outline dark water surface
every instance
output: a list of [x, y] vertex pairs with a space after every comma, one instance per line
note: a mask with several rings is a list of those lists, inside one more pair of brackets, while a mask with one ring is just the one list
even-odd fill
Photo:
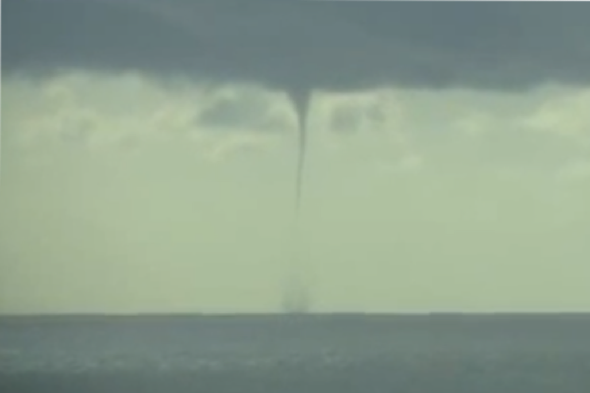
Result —
[[0, 317], [0, 393], [60, 392], [69, 393], [203, 392], [208, 393], [347, 393], [351, 392], [430, 393], [590, 393], [590, 315], [470, 315], [390, 316], [380, 315], [239, 316], [29, 317]]

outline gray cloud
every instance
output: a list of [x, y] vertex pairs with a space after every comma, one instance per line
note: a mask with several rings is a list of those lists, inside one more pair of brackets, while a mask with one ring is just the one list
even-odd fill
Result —
[[268, 113], [268, 100], [258, 97], [252, 97], [225, 97], [217, 100], [214, 104], [203, 110], [199, 118], [199, 122], [213, 128], [220, 128], [231, 129], [237, 126], [254, 129], [265, 132], [275, 132], [279, 130], [284, 129], [285, 125], [281, 118]]
[[183, 0], [147, 1], [5, 0], [3, 4], [3, 66], [5, 71], [23, 70], [45, 72], [66, 67], [105, 70], [137, 70], [164, 75], [183, 75], [206, 81], [245, 81], [288, 90], [316, 88], [331, 90], [361, 89], [392, 84], [400, 86], [426, 87], [523, 88], [546, 82], [586, 84], [590, 81], [590, 14], [590, 5], [583, 3], [505, 3], [373, 2], [238, 1], [202, 2]]

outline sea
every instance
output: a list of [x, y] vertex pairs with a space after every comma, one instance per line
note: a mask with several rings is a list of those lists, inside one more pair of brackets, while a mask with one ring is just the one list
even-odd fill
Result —
[[186, 393], [551, 393], [590, 393], [590, 314], [435, 314], [413, 315], [318, 314], [286, 315], [258, 315], [18, 316], [0, 317], [0, 393]]

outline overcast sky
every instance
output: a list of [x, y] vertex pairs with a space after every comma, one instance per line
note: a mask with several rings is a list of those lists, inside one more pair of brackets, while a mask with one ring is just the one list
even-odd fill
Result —
[[296, 115], [287, 95], [296, 91], [313, 91], [308, 120], [310, 137], [304, 190], [301, 262], [313, 289], [314, 309], [322, 311], [441, 311], [590, 310], [590, 203], [590, 26], [590, 6], [584, 3], [438, 3], [258, 1], [222, 2], [115, 0], [4, 0], [2, 18], [2, 145], [0, 192], [0, 312], [215, 312], [276, 311], [279, 307], [285, 265], [293, 255], [292, 235], [295, 161], [297, 153]]

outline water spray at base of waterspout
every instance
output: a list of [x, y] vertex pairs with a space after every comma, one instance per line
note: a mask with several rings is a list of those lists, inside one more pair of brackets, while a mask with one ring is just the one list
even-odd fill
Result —
[[296, 270], [292, 270], [287, 273], [284, 285], [285, 285], [282, 301], [282, 309], [284, 313], [291, 314], [304, 314], [311, 311], [311, 295], [307, 277], [303, 274], [305, 271], [300, 264], [297, 263]]

